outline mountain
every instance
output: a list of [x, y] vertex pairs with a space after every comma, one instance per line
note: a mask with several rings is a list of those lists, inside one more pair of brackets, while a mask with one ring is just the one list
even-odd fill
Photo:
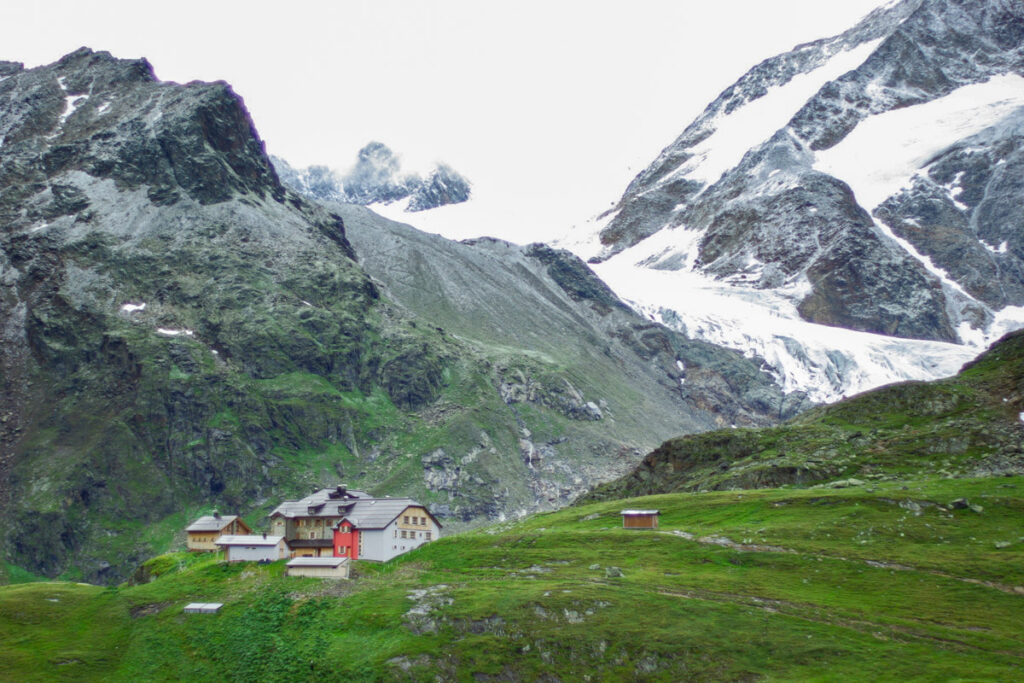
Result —
[[951, 379], [894, 384], [831, 405], [815, 408], [785, 423], [770, 428], [719, 431], [669, 440], [645, 457], [635, 471], [588, 494], [583, 500], [611, 500], [624, 497], [683, 491], [759, 488], [830, 483], [834, 486], [846, 486], [856, 482], [891, 480], [922, 474], [951, 478], [1024, 476], [1024, 330], [1007, 335]]
[[339, 174], [325, 166], [315, 165], [298, 171], [281, 158], [271, 157], [274, 166], [284, 184], [291, 189], [312, 199], [342, 202], [362, 205], [391, 204], [408, 198], [404, 211], [413, 213], [467, 201], [471, 193], [470, 182], [446, 164], [439, 164], [423, 178], [416, 173], [402, 173], [400, 160], [389, 147], [379, 142], [371, 142], [359, 151], [357, 164], [345, 174]]
[[794, 413], [807, 403], [802, 394], [785, 395], [754, 359], [681, 336], [630, 311], [576, 256], [541, 246], [521, 247], [495, 242], [453, 244], [386, 221], [360, 206], [322, 206], [282, 185], [238, 95], [225, 83], [174, 84], [157, 81], [149, 64], [83, 48], [48, 66], [26, 70], [16, 63], [0, 63], [0, 339], [0, 520], [0, 551], [8, 564], [36, 574], [110, 583], [121, 579], [143, 559], [167, 548], [189, 520], [213, 507], [243, 514], [256, 526], [277, 502], [338, 481], [382, 495], [409, 495], [422, 500], [451, 528], [565, 504], [587, 487], [625, 472], [644, 452], [672, 434], [731, 425], [767, 424]]
[[[692, 432], [737, 424], [764, 424], [792, 415], [810, 405], [802, 394], [785, 395], [757, 365], [735, 352], [692, 340], [637, 315], [613, 294], [576, 255], [540, 244], [520, 246], [489, 238], [456, 242], [382, 218], [369, 209], [352, 205], [326, 204], [343, 219], [359, 261], [387, 301], [458, 340], [490, 367], [497, 393], [517, 425], [518, 455], [526, 469], [496, 477], [497, 484], [509, 487], [505, 477], [527, 486], [533, 497], [514, 501], [516, 511], [566, 504], [589, 482], [603, 479], [634, 461], [630, 445], [650, 440], [651, 435], [677, 429]], [[428, 488], [445, 496], [467, 486], [465, 464], [490, 443], [455, 437], [424, 459]], [[498, 506], [506, 512], [514, 502], [509, 499]]]
[[881, 7], [843, 34], [802, 45], [757, 65], [726, 90], [629, 185], [620, 201], [584, 235], [574, 235], [574, 250], [598, 264], [598, 274], [642, 310], [688, 334], [760, 355], [787, 388], [808, 390], [816, 400], [830, 400], [897, 379], [928, 379], [948, 374], [987, 343], [1024, 323], [1024, 237], [1018, 208], [1023, 198], [1019, 172], [1024, 94], [1024, 8], [1009, 0], [904, 0]]

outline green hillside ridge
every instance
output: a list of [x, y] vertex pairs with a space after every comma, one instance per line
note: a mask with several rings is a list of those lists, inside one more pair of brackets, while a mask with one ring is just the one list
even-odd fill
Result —
[[1007, 334], [954, 377], [933, 382], [910, 382], [890, 385], [830, 405], [812, 409], [780, 425], [761, 429], [722, 430], [671, 439], [646, 456], [632, 473], [591, 491], [582, 498], [583, 502], [668, 492], [818, 485], [844, 485], [849, 478], [870, 481], [899, 478], [910, 474], [931, 473], [951, 477], [973, 477], [1024, 474], [1024, 331]]
[[[1024, 653], [1024, 477], [966, 479], [923, 477], [834, 490], [770, 490], [676, 494], [585, 505], [443, 539], [382, 565], [357, 563], [355, 580], [339, 582], [283, 578], [283, 565], [221, 564], [213, 556], [180, 554], [155, 557], [136, 573], [136, 584], [109, 588], [67, 583], [33, 583], [0, 588], [0, 680], [281, 680], [664, 680], [1008, 680], [1019, 675]], [[623, 531], [618, 512], [624, 507], [659, 508], [662, 513], [659, 531]], [[219, 615], [184, 615], [181, 608], [192, 600], [224, 602]], [[958, 509], [951, 504], [962, 497], [981, 507]]]

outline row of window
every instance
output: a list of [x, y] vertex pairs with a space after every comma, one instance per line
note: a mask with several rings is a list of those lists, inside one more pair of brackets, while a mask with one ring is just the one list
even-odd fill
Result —
[[337, 519], [306, 518], [296, 518], [296, 526], [301, 527], [305, 526], [314, 527], [321, 527], [325, 526], [332, 527], [337, 521]]
[[418, 538], [422, 538], [428, 541], [432, 539], [432, 532], [428, 531], [424, 532], [418, 532], [411, 530], [394, 530], [394, 538], [404, 538], [413, 539], [417, 538], [417, 533], [419, 534]]
[[405, 515], [403, 517], [403, 523], [421, 526], [426, 526], [428, 522], [426, 517]]

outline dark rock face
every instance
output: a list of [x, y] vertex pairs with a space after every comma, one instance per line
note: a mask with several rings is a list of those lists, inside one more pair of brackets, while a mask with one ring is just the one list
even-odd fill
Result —
[[[0, 104], [5, 112], [0, 130], [4, 142], [0, 178], [6, 192], [25, 190], [69, 170], [80, 170], [93, 177], [114, 179], [119, 188], [132, 189], [145, 186], [152, 200], [170, 205], [182, 194], [206, 205], [223, 201], [240, 192], [282, 200], [284, 190], [270, 165], [242, 102], [226, 83], [194, 84], [184, 89], [157, 82], [147, 61], [123, 61], [84, 48], [61, 59], [51, 68], [21, 72], [0, 82]], [[58, 194], [55, 209], [65, 216], [77, 209]]]
[[442, 164], [432, 171], [425, 180], [418, 184], [411, 194], [407, 210], [413, 212], [427, 210], [450, 204], [465, 202], [470, 198], [470, 185], [468, 181], [449, 166]]
[[272, 161], [288, 187], [312, 199], [364, 205], [385, 204], [408, 199], [406, 211], [415, 212], [467, 201], [471, 194], [469, 182], [449, 166], [441, 164], [431, 171], [425, 179], [416, 174], [402, 173], [400, 159], [384, 143], [372, 142], [359, 151], [356, 165], [345, 174], [338, 174], [324, 166], [313, 166], [300, 170], [295, 169], [282, 159], [274, 157]]
[[544, 244], [538, 243], [529, 246], [527, 255], [546, 265], [549, 276], [575, 301], [588, 301], [596, 312], [606, 314], [616, 307], [628, 310], [607, 285], [596, 276], [583, 261], [568, 251], [554, 249]]
[[1024, 299], [1024, 217], [1019, 208], [1024, 189], [1024, 113], [1018, 113], [985, 132], [959, 142], [930, 161], [925, 170], [914, 178], [911, 186], [886, 199], [875, 211], [875, 215], [949, 274], [973, 296], [994, 309], [1020, 304]]
[[[759, 64], [723, 93], [630, 184], [599, 237], [604, 249], [594, 260], [604, 260], [659, 231], [681, 226], [701, 234], [698, 257], [688, 263], [685, 255], [669, 251], [649, 266], [672, 270], [690, 267], [739, 285], [773, 289], [806, 279], [811, 288], [799, 305], [800, 314], [809, 321], [908, 338], [957, 341], [955, 328], [964, 321], [982, 327], [998, 307], [1024, 304], [1017, 247], [1022, 189], [1017, 158], [1021, 125], [1007, 121], [967, 140], [950, 140], [948, 149], [926, 163], [907, 189], [878, 206], [861, 207], [843, 180], [814, 170], [815, 152], [833, 147], [869, 116], [933, 101], [965, 85], [982, 82], [996, 75], [1024, 73], [1024, 49], [1011, 39], [1024, 23], [1022, 6], [1000, 0], [909, 0], [875, 11], [857, 26], [838, 36], [801, 46]], [[698, 161], [699, 145], [712, 138], [724, 117], [826, 63], [834, 55], [871, 41], [881, 41], [862, 64], [829, 82], [804, 104], [796, 103], [793, 119], [718, 178], [706, 183], [685, 170]], [[944, 284], [874, 223], [878, 219], [945, 270], [968, 296]]]

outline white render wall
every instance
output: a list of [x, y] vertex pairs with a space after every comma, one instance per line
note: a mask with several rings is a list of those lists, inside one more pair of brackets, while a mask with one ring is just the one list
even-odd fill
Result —
[[275, 546], [225, 546], [225, 558], [227, 562], [269, 560], [274, 561], [287, 557], [288, 551], [283, 539]]
[[346, 562], [336, 568], [326, 567], [287, 567], [286, 572], [287, 576], [294, 577], [305, 577], [345, 579], [349, 578], [349, 570], [348, 563]]
[[401, 530], [398, 525], [398, 518], [384, 529], [380, 530], [360, 531], [363, 548], [358, 557], [365, 560], [385, 561], [416, 548], [427, 542], [424, 531], [430, 531], [432, 540], [437, 540], [440, 536], [440, 530], [431, 519], [425, 529], [410, 532], [414, 534], [415, 538], [401, 538]]

